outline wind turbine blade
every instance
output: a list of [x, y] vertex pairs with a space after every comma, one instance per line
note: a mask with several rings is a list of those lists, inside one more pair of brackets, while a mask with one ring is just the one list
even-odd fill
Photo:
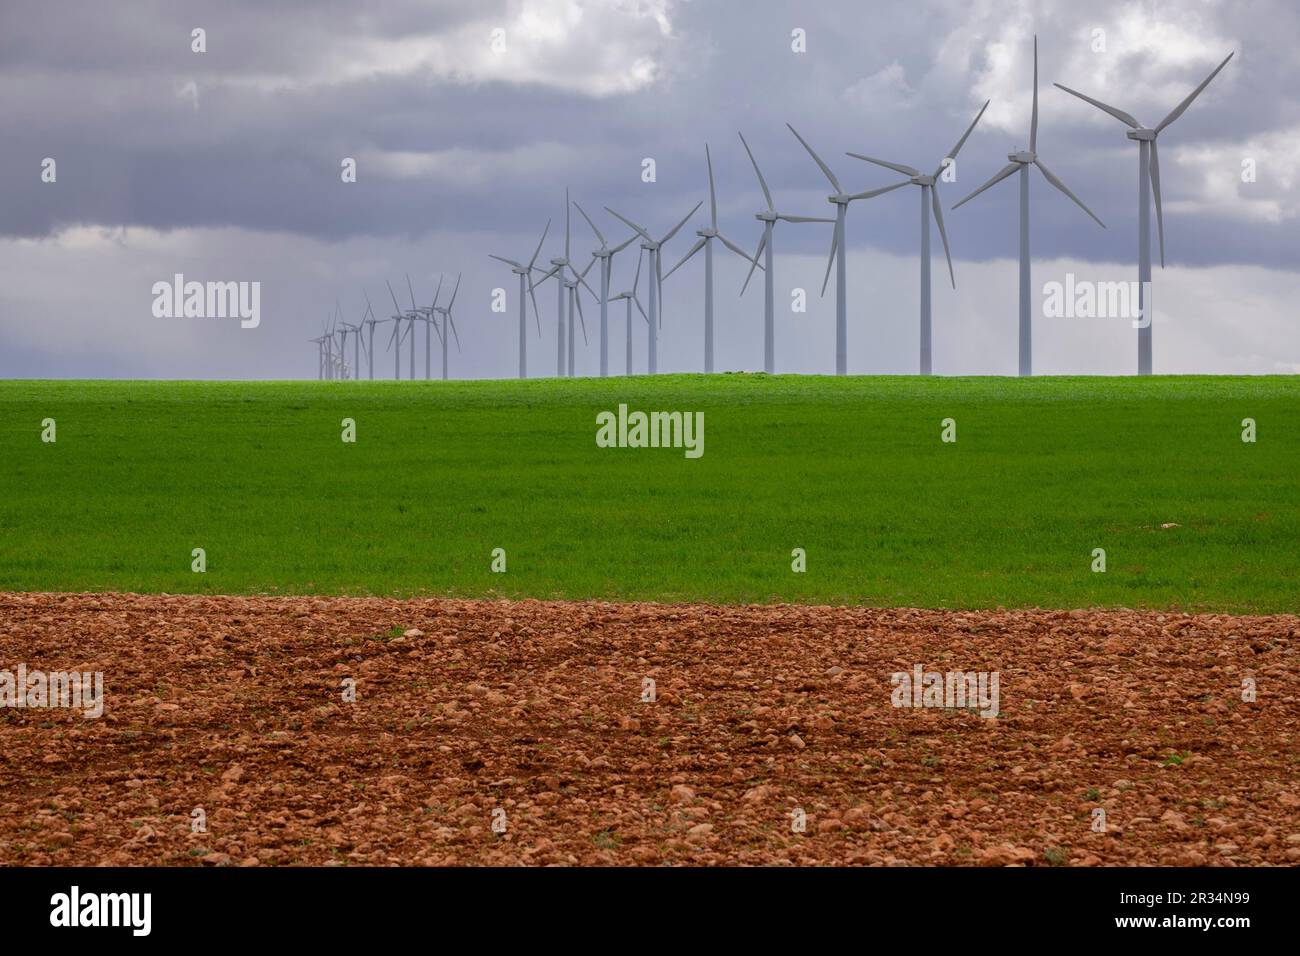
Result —
[[550, 271], [545, 273], [541, 279], [533, 283], [530, 276], [530, 288], [532, 288], [543, 283], [548, 279], [554, 276], [561, 270], [562, 266], [554, 266]]
[[1053, 185], [1070, 198], [1095, 221], [1105, 229], [1104, 223], [1076, 196], [1069, 190], [1061, 180], [1057, 177], [1039, 160], [1035, 158], [1034, 163], [1048, 180]]
[[1038, 126], [1038, 68], [1037, 39], [1035, 34], [1034, 41], [1033, 102], [1031, 121], [1030, 142], [1030, 152], [1036, 151], [1036, 141]]
[[634, 303], [648, 325], [649, 325], [649, 319], [637, 296], [633, 293], [632, 298]]
[[632, 294], [635, 296], [639, 281], [639, 277], [643, 258], [645, 257], [643, 253], [638, 256], [637, 265], [632, 288]]
[[1140, 128], [1141, 124], [1130, 114], [1095, 99], [1059, 83], [1053, 83], [1054, 86], [1080, 99], [1109, 114], [1134, 129]]
[[402, 314], [402, 310], [396, 299], [395, 294], [391, 287], [391, 282], [390, 284], [387, 279], [385, 281], [393, 301], [395, 308], [396, 314], [400, 315]]
[[410, 278], [409, 273], [406, 274], [406, 279], [408, 286], [408, 292], [411, 298], [412, 304], [412, 312], [418, 309], [413, 292], [413, 287]]
[[759, 242], [754, 255], [751, 261], [751, 265], [739, 295], [743, 296], [752, 277], [758, 265], [758, 260], [761, 256], [765, 247], [767, 239], [767, 230], [765, 229], [761, 235]]
[[659, 241], [659, 245], [662, 246], [672, 239], [676, 234], [686, 223], [689, 218], [703, 205], [701, 200], [683, 218], [672, 230]]
[[933, 175], [937, 177], [942, 173], [948, 161], [954, 160], [983, 115], [991, 100], [986, 100], [979, 112], [962, 136], [940, 164]]
[[[575, 269], [575, 275], [579, 284], [587, 289], [595, 301], [599, 301], [599, 297], [592, 287], [587, 282], [584, 276], [587, 270], [582, 273], [577, 273]], [[580, 295], [575, 297], [580, 299]], [[591, 267], [589, 262], [588, 269]]]
[[737, 244], [721, 233], [717, 233], [717, 238], [729, 249], [754, 265], [757, 265], [756, 260], [751, 260], [750, 255], [746, 252]]
[[893, 170], [908, 176], [919, 176], [921, 172], [911, 167], [882, 160], [858, 153], [854, 152], [847, 152], [846, 155], [861, 160], [886, 168]]
[[837, 193], [842, 193], [843, 191], [838, 181], [827, 165], [820, 158], [811, 147], [797, 132], [788, 122], [787, 126], [811, 156], [826, 176]]
[[1154, 128], [1157, 134], [1179, 117], [1232, 58], [1236, 51], [1227, 56], [1191, 94], [1190, 94]]
[[610, 250], [611, 255], [620, 252], [637, 239], [638, 235], [635, 233], [626, 240]]
[[575, 200], [573, 204], [578, 210], [595, 234], [602, 247], [607, 245], [605, 238], [593, 221], [585, 212], [579, 203]]
[[570, 201], [568, 188], [566, 186], [565, 219], [565, 247], [564, 257], [567, 261], [570, 255]]
[[706, 141], [706, 162], [708, 171], [710, 203], [711, 209], [711, 227], [716, 230], [717, 226], [717, 210], [714, 178], [711, 160], [711, 155]]
[[580, 324], [584, 340], [584, 345], [589, 345], [587, 333], [585, 327], [585, 318], [581, 304], [581, 297], [576, 295], [575, 295], [573, 300], [576, 304], [580, 320]]
[[363, 288], [363, 295], [367, 303], [367, 310], [373, 318], [373, 311], [371, 307], [371, 303], [368, 297], [368, 292]]
[[958, 208], [967, 202], [975, 196], [1016, 172], [1020, 168], [1020, 164], [1012, 162], [1005, 166], [989, 180], [981, 186], [951, 207], [954, 209]]
[[452, 330], [459, 354], [461, 351], [461, 346], [457, 330], [453, 319], [449, 310], [446, 317]]
[[1150, 144], [1151, 150], [1149, 169], [1157, 218], [1161, 265], [1164, 269], [1165, 263], [1162, 205], [1160, 187], [1160, 180], [1157, 141], [1153, 139]]
[[906, 185], [910, 184], [910, 180], [903, 181], [884, 187], [855, 194], [849, 196], [850, 201], [864, 199], [868, 199], [888, 192]]
[[741, 140], [754, 168], [768, 207], [769, 212], [775, 212], [772, 196], [767, 184], [749, 147], [742, 133], [738, 133]]
[[792, 216], [780, 214], [776, 218], [785, 221], [795, 223], [802, 223], [815, 222], [832, 223], [836, 221], [832, 218], [799, 216]]
[[529, 263], [529, 267], [530, 273], [540, 253], [542, 246], [549, 231], [551, 220], [548, 220], [542, 236]]
[[525, 269], [522, 264], [510, 259], [493, 254], [489, 254], [490, 257], [518, 269]]
[[394, 341], [397, 337], [400, 327], [400, 322], [394, 322], [394, 326], [393, 331], [390, 337], [386, 351], [391, 351]]
[[436, 309], [438, 299], [440, 296], [440, 292], [443, 282], [444, 276], [440, 273], [438, 284], [436, 288], [435, 296], [431, 307]]
[[532, 300], [535, 320], [539, 337], [541, 335], [540, 322], [540, 312], [533, 287], [530, 282], [528, 291], [529, 295]]
[[690, 249], [668, 272], [664, 274], [664, 278], [670, 277], [675, 271], [701, 249], [705, 245], [707, 240], [701, 237]]
[[649, 242], [653, 242], [652, 238], [646, 230], [646, 229], [620, 214], [616, 211], [609, 207], [605, 206], [606, 211], [622, 221], [637, 232]]
[[461, 280], [461, 274], [458, 272], [457, 280], [453, 290], [452, 296], [447, 308], [447, 312], [450, 313], [451, 308], [453, 307], [456, 296]]
[[824, 297], [828, 282], [831, 269], [837, 253], [838, 229], [833, 230], [831, 249], [821, 292], [821, 296]]
[[937, 189], [931, 186], [931, 193], [932, 207], [944, 249], [950, 274], [950, 282], [955, 290], [955, 276], [951, 259], [948, 239], [942, 215]]

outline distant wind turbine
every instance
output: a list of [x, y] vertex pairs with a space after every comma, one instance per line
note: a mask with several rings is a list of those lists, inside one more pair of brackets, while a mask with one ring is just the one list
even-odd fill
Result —
[[369, 379], [374, 380], [374, 326], [383, 321], [375, 316], [367, 293], [363, 290], [363, 294], [366, 300], [368, 318], [364, 318], [360, 324], [368, 327], [368, 345], [366, 350], [368, 359]]
[[792, 126], [787, 123], [788, 128], [804, 147], [829, 181], [835, 193], [827, 197], [828, 201], [836, 206], [836, 218], [831, 250], [822, 289], [824, 295], [830, 272], [831, 263], [835, 262], [838, 249], [836, 299], [836, 375], [847, 375], [846, 247], [845, 223], [848, 204], [853, 201], [872, 198], [901, 187], [908, 182], [896, 183], [885, 187], [847, 195], [831, 170]]
[[764, 313], [764, 368], [767, 373], [775, 372], [773, 233], [775, 222], [779, 220], [795, 223], [819, 222], [834, 223], [835, 219], [781, 214], [776, 211], [770, 190], [747, 143], [742, 134], [738, 134], [752, 163], [767, 204], [767, 209], [756, 214], [756, 218], [764, 223], [764, 230], [751, 262], [751, 267], [741, 291], [742, 296], [749, 283], [760, 256], [764, 256], [765, 286]]
[[708, 176], [710, 209], [710, 223], [708, 227], [695, 231], [699, 239], [681, 259], [664, 275], [665, 279], [679, 268], [703, 247], [705, 254], [705, 303], [704, 348], [704, 371], [711, 374], [714, 370], [713, 357], [714, 326], [713, 317], [713, 253], [712, 240], [716, 238], [732, 251], [751, 263], [751, 267], [758, 263], [753, 259], [742, 248], [718, 230], [716, 194], [710, 151], [705, 143]]
[[584, 218], [601, 244], [599, 248], [593, 252], [593, 256], [601, 261], [600, 279], [601, 283], [600, 302], [600, 375], [605, 378], [608, 374], [608, 316], [609, 286], [613, 256], [621, 251], [638, 238], [637, 232], [614, 248], [609, 247], [605, 238], [593, 221], [576, 200], [572, 202]]
[[1029, 167], [1035, 165], [1049, 182], [1073, 201], [1100, 226], [1105, 227], [1101, 220], [1051, 172], [1039, 158], [1037, 152], [1038, 106], [1038, 69], [1037, 40], [1034, 36], [1034, 83], [1029, 148], [1008, 155], [1009, 163], [985, 183], [953, 206], [954, 211], [975, 196], [1016, 172], [1020, 173], [1019, 310], [1019, 375], [1024, 376], [1032, 375], [1031, 270], [1029, 243]]
[[921, 187], [920, 331], [920, 346], [919, 369], [922, 375], [932, 375], [931, 269], [930, 236], [930, 219], [933, 215], [941, 237], [953, 289], [956, 281], [938, 195], [938, 181], [945, 168], [952, 163], [989, 105], [987, 99], [974, 120], [932, 174], [924, 175], [918, 170], [907, 165], [894, 163], [853, 152], [846, 155], [899, 172], [910, 177], [909, 183]]
[[1232, 58], [1234, 50], [1187, 97], [1153, 128], [1145, 128], [1131, 115], [1058, 83], [1054, 85], [1113, 116], [1130, 127], [1126, 134], [1127, 138], [1138, 142], [1139, 148], [1139, 244], [1139, 308], [1142, 321], [1138, 329], [1138, 375], [1152, 375], [1152, 316], [1148, 315], [1146, 297], [1151, 280], [1150, 229], [1150, 209], [1152, 192], [1154, 196], [1159, 238], [1161, 266], [1165, 265], [1163, 222], [1157, 140], [1159, 133], [1182, 115], [1188, 107]]
[[649, 319], [637, 296], [637, 288], [643, 255], [638, 255], [637, 265], [632, 288], [613, 296], [610, 301], [626, 300], [626, 320], [625, 361], [626, 375], [630, 376], [633, 372], [633, 362], [632, 307], [634, 303], [648, 325]]
[[541, 332], [540, 327], [540, 316], [530, 279], [550, 226], [549, 219], [542, 236], [527, 266], [516, 261], [492, 254], [488, 254], [493, 258], [510, 266], [512, 271], [519, 277], [519, 379], [527, 378], [526, 317], [526, 305], [525, 292], [532, 299], [539, 337]]
[[[452, 311], [462, 276], [459, 273], [448, 304], [445, 308], [439, 308], [436, 304], [436, 297], [431, 312], [442, 316], [442, 325], [440, 335], [442, 347], [442, 378], [445, 382], [448, 378], [448, 327], [456, 341], [458, 352], [461, 348], [458, 335], [452, 315]], [[441, 276], [440, 278], [439, 289], [441, 285]]]
[[650, 275], [649, 306], [648, 373], [657, 374], [657, 330], [662, 327], [662, 247], [676, 235], [689, 219], [702, 206], [702, 201], [696, 204], [673, 228], [660, 239], [655, 240], [646, 229], [607, 206], [605, 210], [636, 230], [642, 238], [641, 248], [649, 253], [649, 269]]

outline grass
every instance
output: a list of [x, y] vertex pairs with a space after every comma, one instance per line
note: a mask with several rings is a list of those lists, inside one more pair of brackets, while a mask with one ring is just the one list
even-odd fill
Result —
[[[320, 593], [833, 603], [946, 607], [1113, 606], [1242, 612], [1295, 612], [1300, 591], [1300, 385], [1294, 377], [1049, 378], [1028, 379], [724, 375], [453, 383], [2, 382], [0, 390], [0, 590], [114, 590], [213, 593]], [[705, 454], [693, 461], [675, 449], [600, 449], [594, 415], [622, 402], [634, 409], [705, 411]], [[956, 419], [957, 443], [940, 442], [941, 419]], [[492, 549], [506, 549], [507, 573], [490, 573]], [[41, 443], [41, 421], [57, 419], [57, 443]], [[342, 418], [356, 419], [357, 443], [340, 441]], [[1242, 443], [1241, 420], [1256, 419], [1258, 442]], [[806, 549], [807, 573], [791, 572], [793, 548]], [[191, 550], [206, 550], [207, 572], [191, 572]], [[1091, 572], [1094, 548], [1106, 549], [1106, 573]]]

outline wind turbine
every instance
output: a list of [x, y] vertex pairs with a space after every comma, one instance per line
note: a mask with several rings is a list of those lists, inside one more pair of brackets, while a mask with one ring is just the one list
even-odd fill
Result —
[[458, 274], [451, 298], [446, 308], [439, 308], [436, 304], [436, 297], [432, 312], [439, 314], [443, 317], [442, 327], [440, 337], [442, 345], [442, 380], [448, 380], [448, 339], [447, 334], [448, 326], [455, 337], [458, 351], [460, 351], [459, 337], [452, 316], [452, 310], [462, 276]]
[[835, 192], [828, 197], [828, 201], [836, 206], [835, 230], [822, 289], [823, 296], [829, 279], [831, 263], [835, 262], [838, 249], [836, 298], [836, 375], [847, 375], [846, 263], [845, 219], [849, 203], [856, 200], [872, 198], [907, 184], [906, 181], [880, 188], [853, 194], [846, 194], [831, 170], [792, 126], [787, 123], [788, 128], [805, 148], [827, 178]]
[[[552, 268], [544, 277], [531, 285], [534, 287], [554, 275], [559, 274], [557, 298], [558, 302], [557, 327], [557, 376], [561, 377], [565, 376], [566, 349], [565, 344], [565, 309], [566, 285], [563, 272], [566, 268], [575, 275], [582, 284], [586, 285], [585, 279], [579, 276], [569, 260], [570, 248], [570, 204], [569, 191], [566, 187], [565, 198], [565, 236], [564, 255], [550, 260]], [[588, 286], [594, 297], [594, 291]], [[573, 322], [570, 316], [569, 323]]]
[[576, 200], [572, 202], [587, 222], [601, 244], [599, 249], [593, 251], [593, 256], [601, 261], [600, 326], [601, 333], [600, 354], [600, 374], [602, 378], [608, 376], [608, 309], [610, 276], [613, 256], [621, 251], [638, 238], [638, 234], [634, 232], [626, 241], [612, 248], [609, 247], [605, 238], [593, 221]]
[[334, 379], [334, 356], [333, 352], [334, 340], [334, 335], [333, 330], [328, 321], [323, 321], [322, 326], [322, 337], [325, 349], [325, 377], [327, 381]]
[[612, 297], [609, 301], [626, 300], [626, 328], [625, 349], [626, 375], [632, 375], [633, 338], [632, 333], [632, 307], [634, 303], [647, 323], [649, 325], [649, 318], [641, 304], [636, 292], [641, 268], [642, 255], [638, 255], [637, 266], [633, 284], [631, 290], [622, 292]]
[[527, 378], [526, 319], [526, 308], [525, 291], [532, 298], [537, 329], [540, 337], [540, 315], [531, 283], [531, 275], [551, 224], [549, 219], [542, 236], [527, 266], [516, 261], [492, 254], [488, 254], [493, 258], [510, 266], [512, 271], [519, 276], [519, 379]]
[[[442, 282], [442, 276], [440, 275], [432, 306], [424, 308], [418, 306], [415, 299], [409, 273], [406, 276], [409, 294], [412, 302], [412, 308], [408, 314], [411, 316], [412, 346], [412, 363], [414, 359], [414, 324], [417, 319], [424, 322], [426, 327], [425, 364], [425, 381], [431, 380], [431, 341], [432, 333], [430, 328], [434, 312], [437, 308], [437, 302]], [[414, 377], [414, 368], [412, 364], [412, 377]]]
[[742, 296], [756, 267], [760, 255], [764, 255], [765, 287], [764, 318], [764, 367], [766, 372], [773, 373], [775, 363], [774, 320], [773, 234], [775, 221], [780, 220], [796, 223], [816, 222], [835, 223], [835, 219], [779, 214], [775, 209], [769, 188], [743, 135], [738, 134], [752, 163], [767, 204], [767, 209], [756, 214], [755, 218], [764, 223], [764, 230], [752, 260], [752, 264], [741, 291]]
[[709, 184], [710, 214], [710, 225], [695, 232], [699, 239], [683, 257], [663, 277], [668, 277], [703, 247], [705, 254], [705, 326], [704, 349], [704, 372], [713, 373], [713, 251], [712, 240], [716, 238], [728, 248], [751, 263], [751, 267], [758, 265], [756, 258], [752, 258], [735, 243], [718, 230], [716, 194], [710, 151], [706, 142], [706, 160]]
[[576, 340], [573, 319], [575, 308], [578, 314], [584, 339], [584, 345], [588, 344], [587, 334], [585, 328], [585, 318], [582, 312], [579, 291], [580, 284], [585, 285], [585, 276], [597, 259], [594, 255], [588, 264], [581, 273], [575, 273], [575, 279], [565, 279], [562, 272], [557, 277], [568, 291], [568, 334], [567, 373], [568, 377], [574, 377], [576, 371], [575, 358], [575, 350]]
[[659, 240], [655, 240], [646, 229], [607, 206], [605, 210], [636, 230], [642, 237], [641, 248], [649, 253], [650, 288], [649, 293], [649, 307], [648, 374], [657, 374], [657, 328], [662, 326], [662, 246], [672, 239], [702, 204], [702, 200], [696, 204], [672, 229]]
[[367, 318], [363, 317], [360, 325], [369, 327], [368, 345], [366, 350], [368, 359], [369, 375], [370, 380], [374, 379], [374, 326], [383, 321], [375, 317], [367, 294], [363, 288], [363, 293], [367, 303]]
[[[397, 301], [394, 293], [389, 282], [385, 280], [396, 311], [391, 320], [394, 324], [393, 331], [388, 344], [388, 350], [393, 350], [394, 340], [397, 346], [395, 354], [395, 380], [400, 380], [400, 371], [401, 347], [406, 335], [402, 329], [402, 323], [406, 317]], [[414, 371], [412, 357], [412, 379]]]
[[1029, 243], [1029, 167], [1035, 165], [1049, 182], [1073, 201], [1099, 225], [1106, 228], [1099, 218], [1053, 174], [1039, 158], [1037, 152], [1038, 106], [1038, 69], [1037, 40], [1034, 36], [1034, 83], [1029, 148], [1008, 155], [1009, 163], [985, 183], [953, 206], [954, 211], [980, 193], [1013, 174], [1019, 172], [1020, 201], [1019, 266], [1019, 376], [1032, 375], [1031, 270]]
[[846, 155], [894, 170], [910, 177], [908, 182], [921, 188], [920, 333], [920, 375], [932, 375], [932, 359], [930, 218], [932, 213], [941, 237], [953, 287], [955, 290], [955, 278], [937, 190], [940, 175], [953, 161], [989, 105], [987, 99], [974, 120], [932, 174], [924, 175], [918, 170], [906, 165], [894, 163], [853, 152]]
[[325, 354], [325, 338], [323, 335], [315, 338], [309, 339], [307, 341], [318, 345], [318, 380], [324, 380], [326, 371]]
[[1058, 83], [1054, 85], [1113, 116], [1131, 128], [1125, 133], [1128, 139], [1136, 141], [1139, 146], [1139, 218], [1138, 223], [1139, 273], [1139, 306], [1141, 321], [1138, 330], [1138, 375], [1152, 375], [1152, 315], [1148, 315], [1146, 297], [1151, 283], [1150, 218], [1151, 193], [1154, 195], [1160, 249], [1161, 267], [1165, 266], [1163, 224], [1157, 140], [1159, 133], [1182, 115], [1193, 101], [1226, 65], [1235, 53], [1234, 50], [1180, 103], [1153, 128], [1145, 128], [1131, 115]]

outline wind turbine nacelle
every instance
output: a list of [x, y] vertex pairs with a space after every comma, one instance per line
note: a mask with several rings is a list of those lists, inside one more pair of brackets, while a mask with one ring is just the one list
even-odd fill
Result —
[[770, 222], [774, 223], [778, 218], [777, 213], [766, 210], [755, 214], [756, 219], [763, 222]]
[[920, 186], [933, 186], [936, 181], [934, 175], [919, 175], [911, 178], [910, 183]]
[[1034, 162], [1036, 158], [1036, 153], [1028, 150], [1022, 150], [1008, 155], [1009, 161], [1022, 164], [1030, 164]]
[[696, 230], [696, 235], [702, 238], [715, 238], [718, 234], [717, 230], [710, 228], [705, 228], [703, 229]]
[[1145, 128], [1127, 130], [1126, 134], [1129, 139], [1137, 141], [1154, 141], [1157, 135], [1155, 129]]
[[845, 193], [837, 193], [827, 197], [829, 203], [840, 205], [847, 205], [851, 199], [850, 195]]

